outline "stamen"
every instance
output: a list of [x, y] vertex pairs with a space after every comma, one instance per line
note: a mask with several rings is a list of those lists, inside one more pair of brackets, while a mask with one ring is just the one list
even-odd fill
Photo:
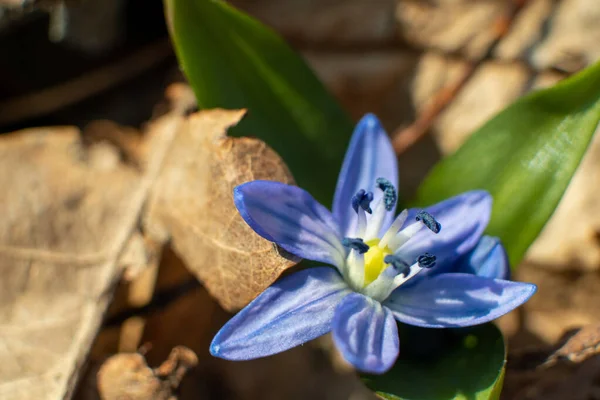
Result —
[[417, 258], [417, 262], [420, 268], [431, 268], [435, 266], [436, 256], [433, 255], [429, 253], [424, 253]]
[[365, 231], [367, 226], [366, 213], [361, 207], [357, 212], [357, 222], [355, 234], [356, 237], [364, 238], [365, 236]]
[[383, 222], [387, 212], [385, 206], [383, 197], [377, 201], [377, 205], [373, 208], [373, 213], [367, 224], [365, 234], [363, 237], [365, 241], [367, 241], [378, 238], [380, 233]]
[[350, 248], [356, 250], [359, 254], [363, 254], [367, 252], [369, 250], [369, 246], [360, 238], [344, 238], [342, 241], [342, 246]]
[[408, 274], [398, 273], [398, 270], [392, 265], [388, 266], [379, 276], [376, 280], [367, 286], [362, 291], [362, 293], [378, 301], [384, 301], [395, 289], [416, 276], [423, 269], [416, 263], [408, 267]]
[[380, 177], [376, 181], [376, 186], [385, 193], [383, 198], [386, 210], [391, 211], [395, 205], [397, 200], [397, 193], [392, 183], [388, 180]]
[[373, 192], [367, 192], [363, 189], [361, 189], [353, 196], [351, 201], [353, 210], [358, 213], [358, 208], [359, 206], [364, 210], [370, 214], [372, 213], [372, 208], [371, 210], [370, 204], [373, 200]]
[[404, 277], [408, 276], [408, 275], [410, 271], [410, 266], [409, 264], [405, 262], [397, 256], [393, 255], [388, 255], [384, 258], [384, 262], [387, 264], [391, 264], [397, 272], [398, 274], [403, 276]]
[[397, 217], [388, 229], [381, 240], [379, 246], [383, 247], [387, 246], [394, 237], [399, 231], [402, 226], [406, 220], [408, 215], [408, 210], [403, 210]]
[[406, 227], [397, 233], [393, 238], [389, 240], [388, 246], [394, 253], [417, 233], [424, 228], [422, 223], [416, 222]]
[[441, 225], [432, 215], [425, 211], [420, 211], [416, 216], [416, 220], [419, 221], [423, 220], [422, 221], [425, 226], [435, 233], [439, 233], [441, 229]]
[[348, 282], [353, 290], [357, 291], [361, 290], [364, 285], [365, 271], [365, 264], [364, 255], [359, 253], [357, 250], [351, 250], [348, 256], [347, 261], [347, 272]]

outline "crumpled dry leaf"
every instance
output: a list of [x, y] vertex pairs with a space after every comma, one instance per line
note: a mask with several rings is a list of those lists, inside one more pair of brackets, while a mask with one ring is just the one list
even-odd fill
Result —
[[556, 346], [540, 346], [525, 348], [519, 352], [510, 354], [503, 395], [508, 399], [519, 400], [588, 400], [597, 397], [599, 388], [598, 375], [600, 371], [600, 325], [596, 323], [582, 328], [567, 332]]
[[[239, 217], [232, 204], [231, 188], [242, 181], [260, 178], [293, 182], [289, 172], [275, 153], [258, 140], [220, 138], [226, 127], [237, 122], [244, 112], [207, 111], [189, 119], [184, 130], [180, 130], [184, 114], [195, 104], [190, 88], [179, 85], [168, 88], [167, 95], [171, 101], [171, 110], [150, 124], [143, 134], [105, 121], [93, 123], [83, 135], [73, 127], [30, 129], [3, 136], [0, 140], [0, 165], [6, 173], [0, 179], [3, 189], [0, 194], [4, 217], [0, 223], [0, 330], [2, 337], [0, 376], [0, 398], [9, 400], [70, 398], [79, 372], [122, 271], [121, 264], [128, 266], [130, 275], [136, 275], [149, 256], [155, 257], [156, 246], [149, 253], [145, 239], [136, 230], [144, 206], [156, 179], [160, 176], [153, 199], [149, 221], [159, 222], [146, 226], [167, 229], [161, 238], [171, 237], [175, 246], [211, 290], [229, 307], [237, 307], [262, 290], [294, 262], [280, 256], [273, 245], [254, 234]], [[167, 158], [170, 164], [160, 173]]]
[[171, 352], [167, 360], [162, 363], [158, 368], [152, 369], [148, 366], [143, 355], [138, 353], [121, 353], [113, 356], [106, 360], [100, 368], [97, 374], [97, 384], [101, 399], [106, 400], [177, 400], [175, 393], [186, 373], [197, 365], [198, 359], [195, 353], [187, 347], [177, 346]]
[[186, 107], [179, 103], [175, 110], [151, 123], [136, 148], [137, 163], [127, 163], [120, 148], [103, 140], [85, 144], [78, 129], [71, 127], [33, 128], [0, 137], [0, 167], [5, 173], [0, 176], [0, 202], [3, 212], [0, 228], [0, 327], [2, 342], [0, 349], [0, 398], [8, 400], [69, 398], [78, 373], [96, 333], [120, 272], [118, 260], [136, 226], [144, 202], [180, 123]]
[[560, 360], [567, 360], [574, 363], [579, 363], [591, 357], [600, 353], [600, 324], [595, 324], [582, 328], [571, 336], [562, 346], [549, 357], [548, 356], [547, 364], [552, 364]]
[[151, 236], [165, 240], [170, 238], [175, 250], [197, 277], [224, 308], [231, 311], [244, 306], [273, 282], [285, 270], [298, 262], [292, 256], [285, 254], [272, 243], [258, 236], [241, 218], [233, 203], [233, 188], [242, 183], [257, 179], [262, 179], [293, 183], [291, 174], [279, 156], [262, 141], [250, 138], [230, 138], [225, 136], [226, 129], [238, 123], [246, 111], [228, 111], [216, 109], [197, 113], [190, 116], [173, 144], [163, 170], [154, 187], [144, 223], [146, 229]]
[[436, 0], [424, 2], [417, 0], [399, 0], [396, 12], [400, 30], [404, 39], [418, 46], [442, 51], [446, 53], [457, 53], [469, 59], [480, 58], [494, 41], [494, 33], [517, 6], [522, 7], [509, 31], [494, 52], [493, 57], [512, 61], [517, 60], [524, 61], [536, 70], [555, 68], [570, 72], [574, 72], [595, 61], [600, 54], [600, 45], [597, 39], [600, 32], [598, 21], [600, 17], [596, 0], [563, 0], [558, 2], [551, 0], [483, 0], [474, 2], [470, 0]]
[[499, 13], [505, 12], [510, 6], [510, 1], [500, 0], [486, 0], [474, 2], [467, 0], [437, 0], [431, 1], [399, 0], [396, 12], [401, 34], [408, 41], [418, 46], [440, 50], [450, 53], [461, 51], [468, 58], [477, 58], [487, 51], [487, 47], [494, 41], [494, 23]]
[[507, 399], [516, 400], [589, 400], [598, 398], [598, 375], [600, 371], [600, 357], [594, 357], [579, 363], [557, 363], [548, 368], [538, 368], [526, 370], [512, 370], [510, 358], [508, 365], [502, 397]]

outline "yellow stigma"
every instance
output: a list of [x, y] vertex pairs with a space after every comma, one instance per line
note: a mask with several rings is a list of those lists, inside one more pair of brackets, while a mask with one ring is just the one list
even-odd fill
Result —
[[369, 250], [364, 255], [365, 266], [364, 275], [364, 284], [365, 286], [373, 282], [380, 274], [385, 269], [386, 265], [384, 261], [385, 256], [392, 254], [390, 248], [386, 246], [382, 249], [379, 245], [380, 239], [374, 239], [369, 241], [365, 242], [369, 247]]

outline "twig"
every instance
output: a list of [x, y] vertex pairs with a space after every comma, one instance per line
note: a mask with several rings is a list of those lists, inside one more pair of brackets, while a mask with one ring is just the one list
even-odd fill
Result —
[[470, 62], [466, 65], [462, 74], [456, 81], [452, 82], [438, 91], [430, 102], [418, 116], [417, 118], [410, 126], [396, 130], [392, 135], [392, 140], [395, 152], [399, 155], [412, 146], [428, 132], [437, 117], [452, 101], [481, 64], [492, 56], [493, 52], [500, 42], [503, 37], [509, 32], [511, 26], [519, 12], [528, 0], [513, 0], [513, 5], [509, 13], [503, 15], [497, 18], [494, 24], [494, 39], [483, 55], [476, 60]]
[[35, 93], [25, 95], [0, 102], [0, 124], [7, 124], [47, 114], [102, 92], [139, 74], [166, 59], [173, 54], [169, 39], [163, 39], [145, 47], [131, 55], [112, 64], [98, 69], [71, 80]]

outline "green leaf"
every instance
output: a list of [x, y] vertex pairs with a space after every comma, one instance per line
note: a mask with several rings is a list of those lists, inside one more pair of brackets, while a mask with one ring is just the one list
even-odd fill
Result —
[[[404, 356], [410, 344], [401, 338], [401, 356], [391, 371], [381, 376], [368, 376], [365, 380], [366, 385], [384, 399], [405, 400], [498, 400], [502, 385], [506, 355], [503, 337], [497, 327], [491, 323], [464, 330], [445, 330], [451, 338], [435, 352], [435, 356]], [[431, 334], [424, 331], [419, 331], [418, 335], [424, 340], [433, 338], [424, 338], [422, 333]]]
[[353, 127], [351, 121], [306, 64], [275, 32], [224, 2], [211, 0], [165, 0], [165, 9], [178, 59], [196, 95], [200, 108], [247, 108], [249, 113], [240, 124], [228, 133], [237, 136], [250, 135], [262, 139], [278, 152], [289, 166], [299, 186], [304, 188], [325, 204], [331, 203], [337, 177]]
[[486, 189], [492, 194], [494, 201], [492, 216], [487, 232], [501, 238], [505, 245], [513, 268], [517, 266], [527, 249], [537, 236], [556, 208], [589, 144], [600, 119], [600, 62], [548, 89], [530, 94], [518, 100], [486, 123], [473, 134], [458, 151], [436, 165], [419, 188], [415, 202], [420, 205], [430, 204], [471, 189]]

